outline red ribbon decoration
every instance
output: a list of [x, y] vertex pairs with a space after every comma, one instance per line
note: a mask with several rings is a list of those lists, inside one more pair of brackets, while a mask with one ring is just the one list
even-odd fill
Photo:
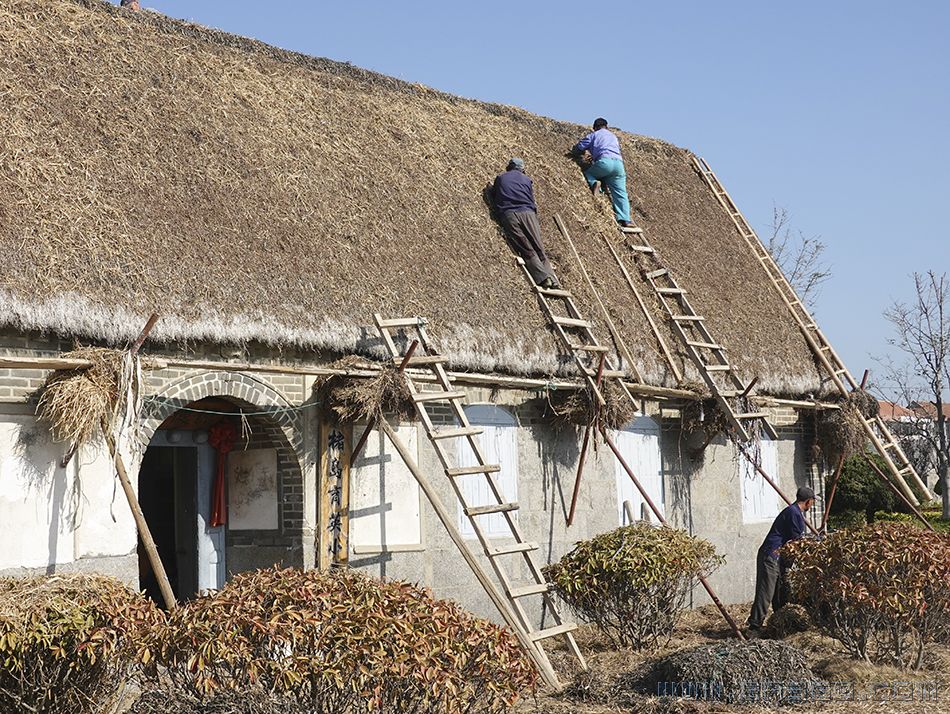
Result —
[[225, 488], [225, 472], [226, 456], [233, 448], [237, 439], [237, 429], [231, 421], [223, 421], [211, 427], [209, 431], [209, 443], [217, 452], [216, 474], [212, 489], [210, 527], [217, 527], [227, 524], [227, 502]]

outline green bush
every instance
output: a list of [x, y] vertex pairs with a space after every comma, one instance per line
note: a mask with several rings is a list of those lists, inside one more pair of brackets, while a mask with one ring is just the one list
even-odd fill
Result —
[[844, 510], [836, 513], [832, 512], [829, 516], [828, 525], [831, 530], [862, 528], [866, 526], [868, 522], [867, 516], [864, 510]]
[[782, 552], [794, 561], [789, 576], [792, 599], [806, 608], [817, 626], [842, 643], [854, 658], [914, 668], [921, 667], [925, 644], [938, 641], [945, 642], [950, 636], [950, 536], [898, 523], [881, 522], [859, 529], [838, 531], [821, 540], [807, 538], [787, 544]]
[[712, 571], [724, 561], [709, 543], [680, 530], [639, 523], [616, 529], [579, 543], [557, 563], [546, 567], [545, 573], [559, 595], [579, 617], [593, 624], [616, 645], [639, 649], [656, 646], [668, 640], [688, 594], [698, 575]]
[[[831, 512], [836, 515], [851, 511], [861, 511], [865, 513], [867, 523], [873, 521], [875, 511], [902, 511], [903, 503], [881, 480], [862, 456], [853, 456], [845, 461], [836, 490]], [[878, 455], [869, 456], [886, 474], [886, 466]], [[825, 493], [830, 493], [831, 485], [829, 475]]]
[[152, 640], [156, 658], [178, 692], [208, 700], [229, 691], [264, 691], [291, 698], [309, 710], [345, 714], [360, 712], [384, 714], [392, 712], [446, 713], [506, 711], [524, 692], [533, 692], [537, 674], [511, 633], [446, 601], [435, 600], [426, 590], [398, 581], [379, 581], [349, 570], [311, 571], [275, 568], [237, 575], [221, 591], [194, 599], [169, 615], [167, 623]]
[[[909, 513], [898, 513], [882, 511], [877, 511], [874, 515], [874, 521], [897, 522], [920, 528], [925, 528], [925, 526], [915, 514]], [[934, 529], [940, 532], [950, 532], [950, 520], [941, 519], [941, 512], [925, 511], [921, 513], [934, 528]]]
[[102, 576], [75, 574], [69, 575], [0, 580], [0, 711], [45, 713], [98, 714], [114, 711], [124, 684], [138, 661], [150, 659], [143, 632], [163, 622], [163, 615], [152, 603], [117, 580]]

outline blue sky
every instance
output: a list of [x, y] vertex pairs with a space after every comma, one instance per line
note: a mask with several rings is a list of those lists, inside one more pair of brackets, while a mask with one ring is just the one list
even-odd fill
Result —
[[789, 210], [792, 228], [823, 239], [833, 275], [818, 298], [817, 320], [856, 375], [887, 349], [888, 326], [880, 314], [894, 299], [911, 299], [912, 271], [950, 271], [950, 232], [943, 210], [950, 198], [950, 2], [940, 0], [897, 3], [874, 0], [825, 2], [621, 2], [594, 4], [548, 0], [457, 2], [245, 2], [241, 0], [142, 0], [145, 7], [310, 54], [340, 60], [464, 96], [521, 106], [533, 112], [586, 124], [599, 114], [625, 130], [666, 139], [706, 157], [760, 236], [768, 233], [774, 204]]

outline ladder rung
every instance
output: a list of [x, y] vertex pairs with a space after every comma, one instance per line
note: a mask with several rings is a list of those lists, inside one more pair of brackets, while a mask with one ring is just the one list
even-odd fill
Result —
[[548, 297], [557, 297], [568, 298], [572, 297], [572, 293], [569, 290], [536, 287], [536, 291], [541, 294]]
[[[423, 355], [415, 356], [415, 355], [411, 357], [406, 366], [410, 367], [415, 366], [427, 365], [444, 363], [447, 359], [441, 355]], [[401, 364], [405, 356], [393, 357], [393, 364]]]
[[713, 350], [723, 350], [724, 348], [716, 343], [697, 341], [691, 341], [687, 340], [686, 343], [687, 345], [699, 348], [703, 348]]
[[528, 633], [529, 639], [534, 642], [562, 635], [567, 634], [577, 629], [577, 623], [566, 623], [556, 626]]
[[609, 352], [608, 346], [595, 345], [569, 344], [569, 348], [573, 351], [602, 352]]
[[550, 590], [550, 584], [546, 583], [542, 583], [527, 586], [513, 587], [508, 590], [508, 593], [511, 598], [517, 598], [546, 593]]
[[[613, 370], [605, 369], [602, 374], [602, 378], [622, 378], [626, 376], [625, 372], [621, 370]], [[589, 369], [585, 369], [586, 374], [591, 377], [597, 377], [597, 370]]]
[[420, 325], [424, 325], [428, 322], [425, 319], [417, 317], [412, 317], [410, 318], [401, 318], [381, 320], [378, 323], [381, 328], [415, 327]]
[[638, 227], [630, 226], [621, 226], [620, 229], [621, 232], [627, 234], [642, 234], [642, 228]]
[[750, 412], [748, 413], [736, 413], [735, 415], [736, 419], [748, 420], [760, 418], [764, 419], [768, 415], [764, 412]]
[[465, 398], [465, 393], [460, 391], [437, 391], [435, 392], [420, 392], [412, 395], [414, 402], [447, 401]]
[[898, 444], [894, 441], [889, 441], [884, 444], [884, 450], [889, 449], [896, 448]]
[[553, 320], [557, 325], [590, 329], [592, 327], [591, 323], [585, 320], [581, 319], [557, 316], [553, 316]]
[[520, 508], [519, 504], [514, 501], [509, 503], [493, 504], [484, 506], [470, 507], [465, 508], [465, 514], [471, 517], [482, 515], [486, 515], [514, 511]]
[[496, 464], [490, 464], [486, 465], [480, 465], [463, 467], [451, 468], [446, 470], [447, 476], [454, 477], [472, 474], [482, 474], [495, 473], [500, 471], [500, 466]]
[[708, 372], [723, 371], [728, 371], [732, 370], [731, 365], [726, 364], [724, 365], [704, 365], [704, 369]]
[[656, 270], [645, 273], [645, 277], [651, 279], [665, 275], [669, 272], [665, 267], [660, 269]]
[[479, 435], [485, 430], [481, 427], [471, 427], [447, 428], [431, 432], [430, 438], [434, 440], [450, 439], [450, 438]]
[[675, 321], [703, 321], [704, 317], [697, 315], [674, 315], [672, 319]]
[[489, 556], [492, 557], [510, 554], [527, 552], [537, 550], [539, 547], [537, 543], [529, 542], [524, 542], [522, 543], [516, 543], [508, 545], [495, 547], [489, 552]]
[[654, 247], [643, 245], [627, 245], [632, 251], [648, 254], [656, 253]]
[[665, 295], [682, 295], [686, 293], [685, 289], [677, 288], [657, 288], [656, 290], [658, 294]]

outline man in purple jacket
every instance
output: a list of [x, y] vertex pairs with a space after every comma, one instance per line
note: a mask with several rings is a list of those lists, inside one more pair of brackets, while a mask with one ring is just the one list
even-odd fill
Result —
[[597, 189], [605, 186], [609, 194], [615, 218], [621, 227], [630, 227], [630, 207], [626, 187], [626, 176], [618, 138], [607, 127], [607, 121], [603, 118], [597, 118], [593, 124], [593, 131], [586, 136], [574, 146], [573, 150], [577, 155], [589, 150], [593, 162], [583, 172], [592, 193], [596, 195]]
[[510, 240], [522, 258], [535, 283], [544, 288], [558, 288], [559, 286], [542, 244], [540, 223], [538, 219], [532, 181], [525, 173], [525, 165], [522, 159], [515, 157], [509, 161], [506, 172], [497, 176], [492, 187], [492, 201], [498, 217]]
[[783, 573], [778, 550], [788, 542], [802, 537], [806, 528], [804, 513], [808, 512], [815, 502], [815, 492], [809, 487], [799, 487], [796, 496], [796, 502], [786, 507], [775, 519], [757, 554], [757, 564], [755, 598], [748, 622], [749, 629], [754, 631], [760, 629], [766, 617], [770, 602], [776, 610], [785, 605], [782, 578]]

